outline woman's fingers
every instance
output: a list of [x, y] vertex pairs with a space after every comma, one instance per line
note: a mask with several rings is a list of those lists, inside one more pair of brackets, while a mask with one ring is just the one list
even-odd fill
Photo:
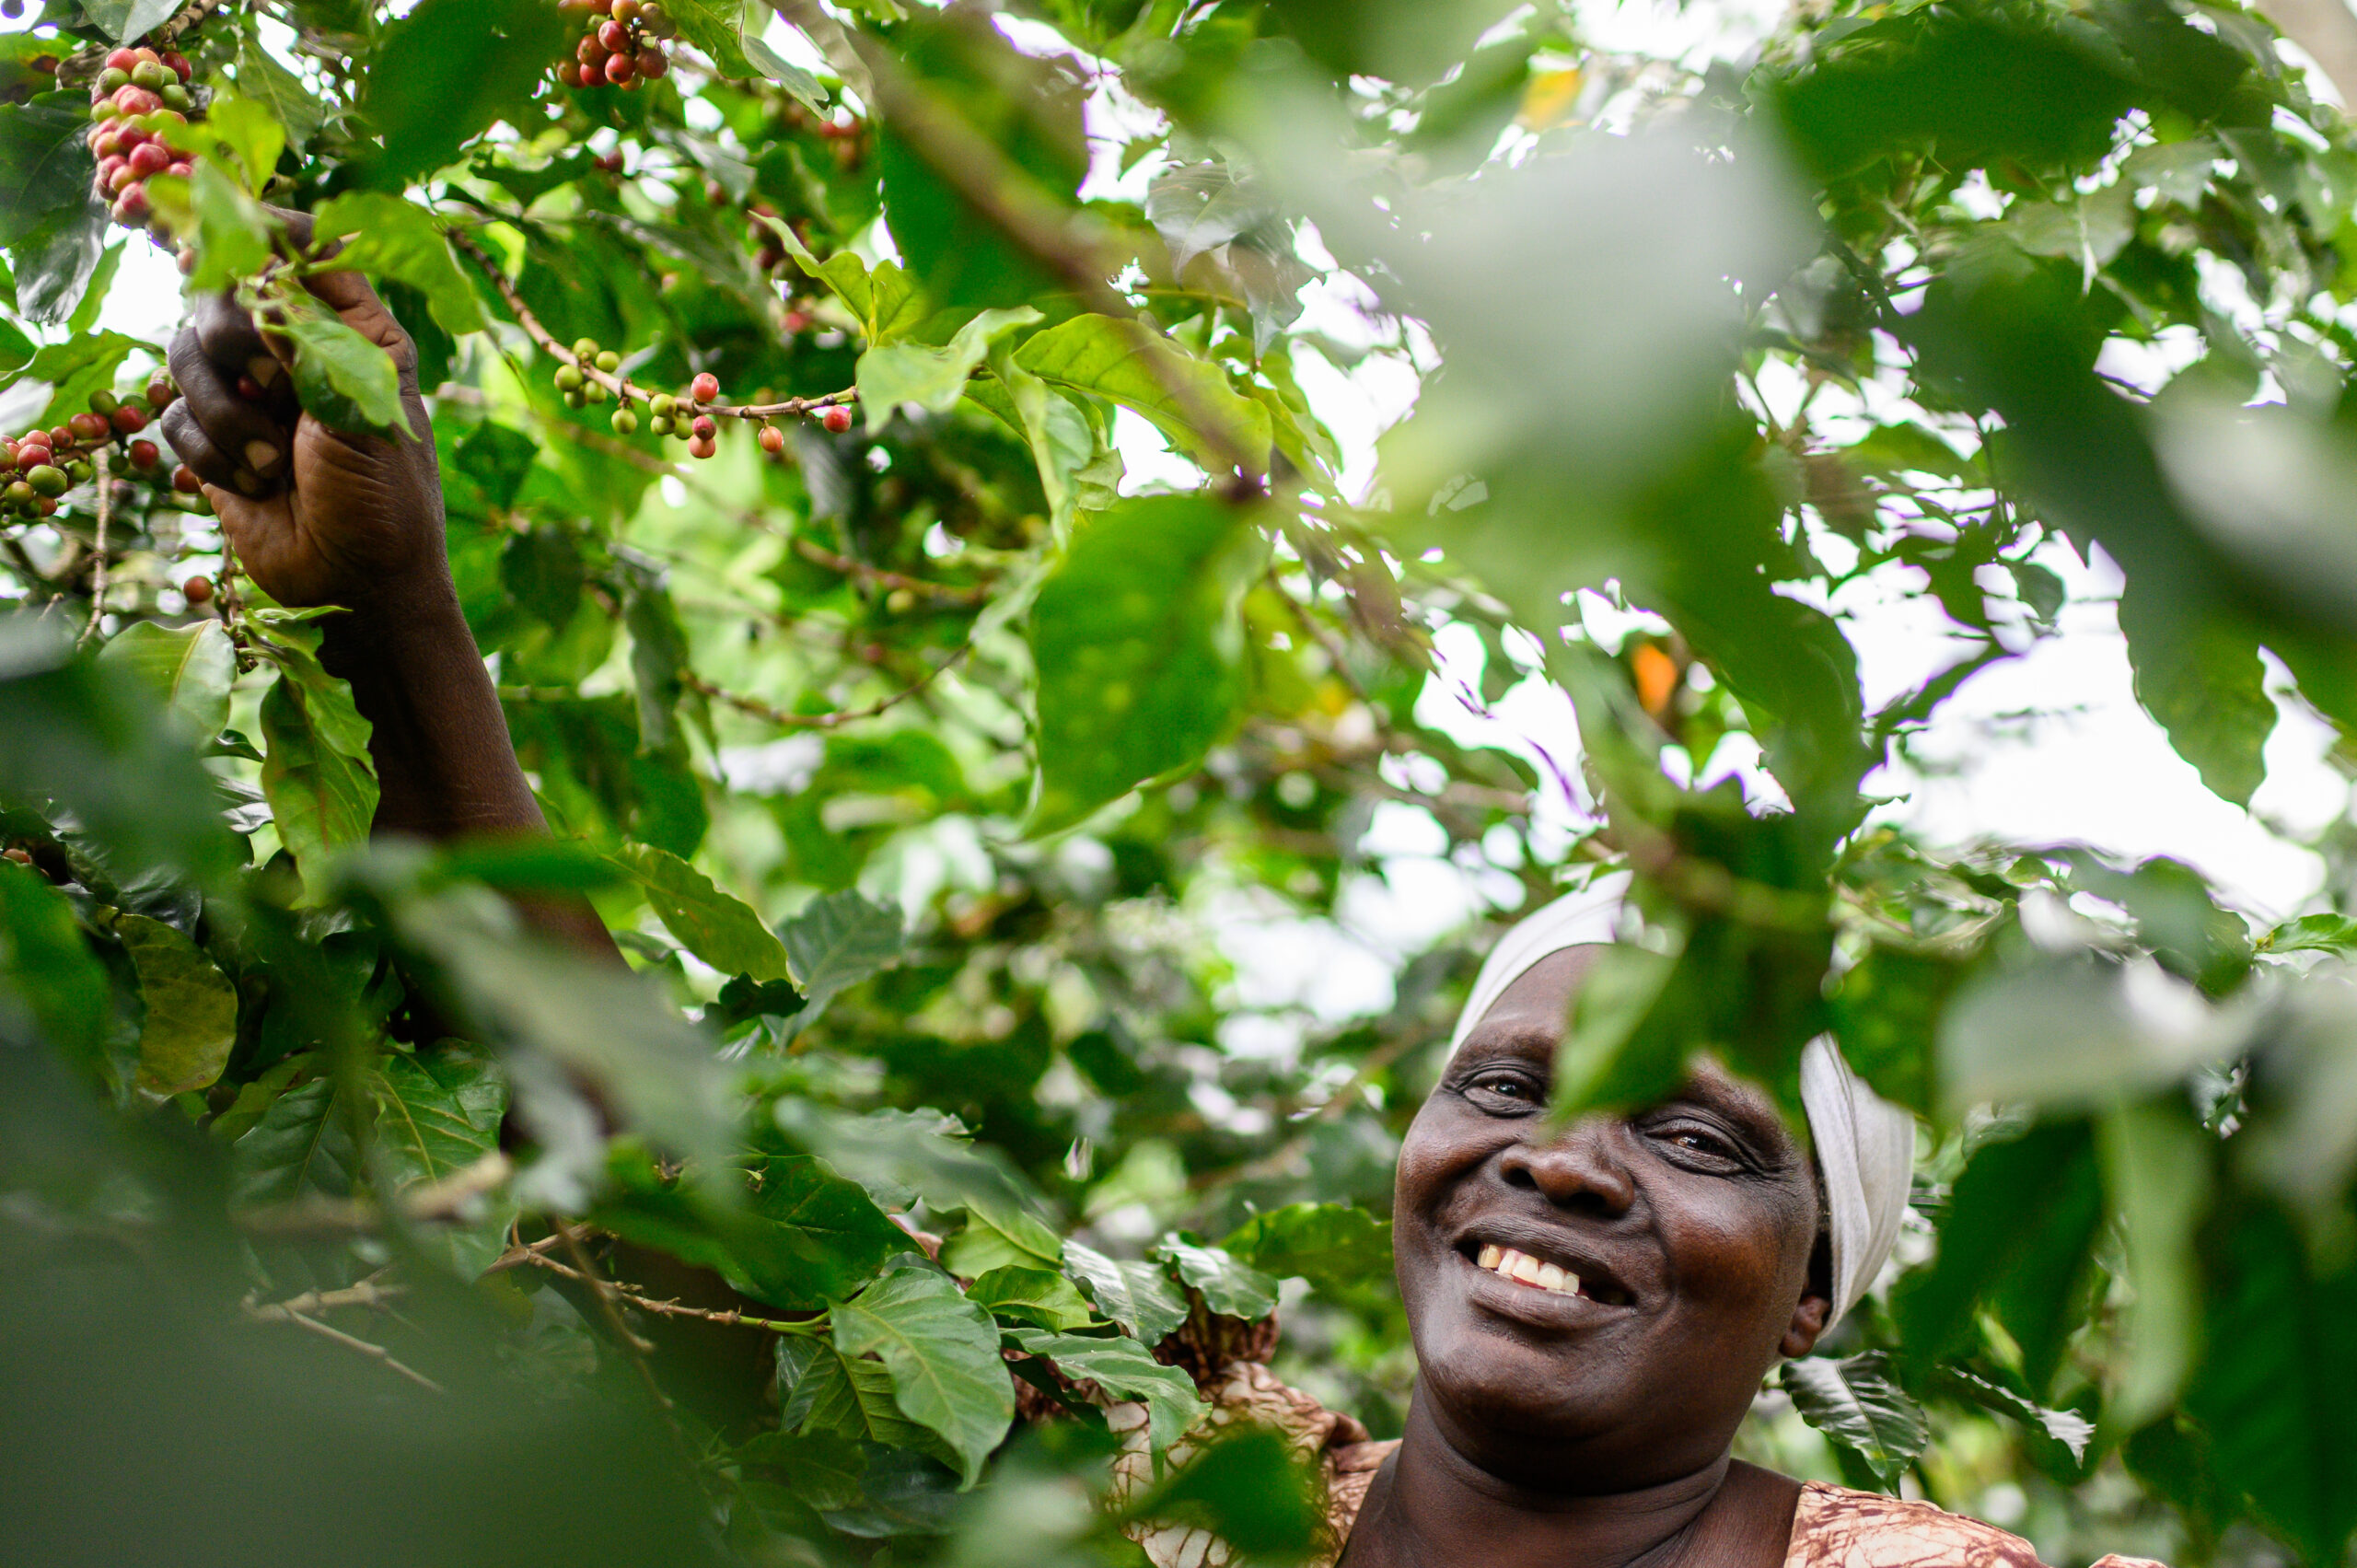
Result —
[[[249, 495], [261, 495], [283, 482], [287, 475], [294, 435], [252, 391], [269, 395], [260, 377], [232, 356], [250, 344], [259, 353], [260, 337], [227, 301], [208, 301], [197, 310], [195, 323], [174, 337], [168, 354], [170, 368], [183, 396], [174, 407], [186, 412], [167, 428], [174, 447], [203, 479]], [[192, 426], [202, 437], [213, 472], [180, 447], [180, 435]], [[223, 321], [220, 312], [206, 308], [218, 303], [243, 324]], [[273, 382], [284, 374], [273, 365]]]

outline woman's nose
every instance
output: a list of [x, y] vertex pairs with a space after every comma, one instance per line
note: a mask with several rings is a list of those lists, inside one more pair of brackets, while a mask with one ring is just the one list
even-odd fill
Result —
[[1592, 1209], [1614, 1216], [1626, 1211], [1634, 1201], [1633, 1183], [1610, 1146], [1614, 1123], [1603, 1118], [1577, 1122], [1551, 1140], [1517, 1142], [1500, 1156], [1501, 1172], [1508, 1185], [1535, 1191], [1556, 1205]]

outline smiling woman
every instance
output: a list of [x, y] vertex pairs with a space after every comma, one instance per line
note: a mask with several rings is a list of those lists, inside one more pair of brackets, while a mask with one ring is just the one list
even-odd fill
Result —
[[[1420, 1373], [1402, 1439], [1382, 1445], [1249, 1365], [1233, 1365], [1213, 1389], [1238, 1416], [1275, 1425], [1323, 1453], [1331, 1562], [1345, 1568], [1440, 1564], [1769, 1568], [2036, 1568], [2026, 1541], [1927, 1504], [1794, 1480], [1732, 1458], [1734, 1436], [1778, 1361], [1805, 1355], [1875, 1281], [1897, 1235], [1910, 1189], [1913, 1119], [1868, 1091], [1824, 1039], [1810, 1044], [1800, 1064], [1805, 1127], [1789, 1127], [1765, 1091], [1703, 1061], [1668, 1098], [1635, 1114], [1555, 1125], [1546, 1114], [1555, 1056], [1573, 997], [1617, 930], [1628, 877], [1605, 876], [1525, 920], [1492, 950], [1460, 1017], [1449, 1064], [1407, 1133], [1393, 1201], [1397, 1270]], [[1219, 1560], [1219, 1547], [1197, 1532], [1166, 1531], [1144, 1543], [1156, 1564], [1187, 1568]], [[2139, 1560], [2108, 1557], [2096, 1568], [2129, 1568]]]

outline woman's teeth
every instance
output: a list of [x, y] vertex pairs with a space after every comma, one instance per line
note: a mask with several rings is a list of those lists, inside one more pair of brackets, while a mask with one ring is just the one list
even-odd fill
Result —
[[1478, 1267], [1555, 1294], [1576, 1295], [1580, 1292], [1580, 1279], [1553, 1263], [1539, 1260], [1511, 1248], [1502, 1248], [1494, 1244], [1483, 1244], [1477, 1258]]

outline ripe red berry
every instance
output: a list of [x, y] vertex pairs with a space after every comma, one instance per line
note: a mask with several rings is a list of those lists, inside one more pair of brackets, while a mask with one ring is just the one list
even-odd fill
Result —
[[29, 471], [32, 469], [52, 463], [52, 448], [45, 436], [38, 439], [29, 437], [18, 446], [15, 464], [20, 471]]
[[715, 375], [706, 371], [696, 376], [691, 384], [691, 398], [698, 403], [711, 402], [718, 397], [721, 389], [719, 381]]
[[187, 602], [192, 606], [203, 605], [210, 600], [214, 594], [214, 585], [209, 578], [200, 575], [189, 577], [182, 586], [182, 593]]
[[192, 64], [182, 54], [177, 52], [165, 52], [161, 57], [161, 63], [174, 73], [183, 85], [192, 78]]
[[717, 428], [716, 423], [711, 416], [699, 414], [693, 419], [690, 427], [691, 436], [697, 439], [710, 440], [716, 437]]
[[178, 397], [177, 389], [168, 381], [159, 377], [149, 383], [145, 391], [145, 400], [153, 410], [160, 411], [169, 406]]
[[690, 442], [690, 455], [698, 459], [708, 459], [715, 456], [717, 451], [716, 441], [709, 437], [696, 437]]
[[149, 215], [150, 210], [144, 185], [133, 185], [121, 193], [110, 211], [117, 222], [129, 226], [143, 226]]
[[118, 47], [107, 55], [104, 65], [108, 68], [119, 69], [128, 73], [134, 69], [140, 62], [138, 54], [130, 47]]
[[773, 458], [783, 456], [785, 445], [784, 433], [776, 426], [764, 424], [761, 429], [757, 437], [758, 443], [765, 453]]
[[129, 166], [129, 159], [119, 154], [101, 157], [97, 166], [96, 177], [98, 185], [110, 189], [110, 181], [116, 173]]
[[797, 310], [789, 310], [784, 315], [782, 325], [788, 334], [796, 334], [807, 331], [812, 323], [812, 319], [807, 313]]
[[250, 402], [259, 401], [265, 396], [265, 389], [251, 375], [240, 374], [236, 381], [236, 392], [240, 399]]
[[130, 459], [134, 470], [144, 471], [154, 469], [160, 459], [160, 450], [155, 442], [144, 439], [132, 442], [129, 451]]
[[103, 439], [109, 432], [109, 422], [105, 417], [93, 412], [82, 412], [72, 415], [67, 424], [71, 433], [78, 441], [87, 442]]
[[668, 73], [668, 57], [659, 50], [650, 46], [640, 50], [635, 56], [639, 75], [647, 80], [661, 80]]
[[104, 182], [109, 192], [119, 195], [139, 182], [143, 177], [126, 159], [107, 177]]
[[47, 436], [48, 444], [59, 448], [71, 447], [75, 442], [78, 436], [69, 423], [53, 428]]
[[146, 413], [134, 404], [119, 404], [110, 417], [114, 429], [124, 436], [135, 435], [145, 429], [148, 421]]
[[118, 111], [124, 115], [142, 115], [153, 112], [163, 106], [160, 98], [151, 90], [133, 85], [119, 88], [113, 96], [112, 102]]
[[610, 53], [593, 35], [583, 39], [576, 46], [576, 59], [587, 73], [601, 74], [605, 63]]
[[629, 29], [620, 22], [610, 20], [600, 24], [597, 30], [597, 37], [599, 42], [609, 52], [619, 53], [632, 50], [633, 43]]
[[170, 150], [159, 142], [148, 141], [134, 148], [128, 156], [128, 165], [141, 179], [162, 171], [170, 166], [172, 159]]
[[565, 87], [577, 88], [584, 86], [584, 80], [578, 62], [567, 61], [559, 65], [557, 73], [559, 79]]
[[202, 482], [193, 470], [185, 464], [180, 464], [175, 470], [172, 476], [172, 484], [175, 491], [183, 494], [196, 494], [202, 492]]
[[632, 56], [624, 54], [614, 54], [606, 61], [604, 68], [605, 79], [615, 87], [625, 87], [636, 80], [635, 62]]
[[849, 407], [838, 404], [828, 407], [821, 415], [821, 424], [828, 432], [839, 435], [847, 432], [851, 427], [853, 420]]

